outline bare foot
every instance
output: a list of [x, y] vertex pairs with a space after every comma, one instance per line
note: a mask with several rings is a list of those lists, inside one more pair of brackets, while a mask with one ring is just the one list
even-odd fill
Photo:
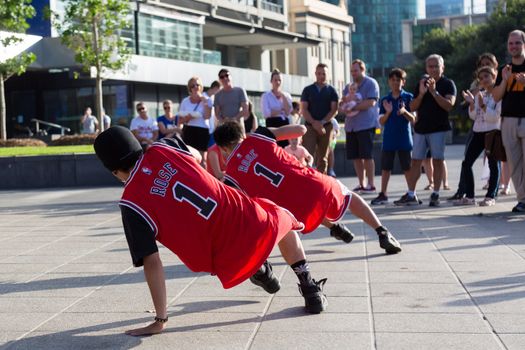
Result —
[[150, 335], [161, 333], [165, 328], [166, 327], [166, 323], [154, 322], [149, 325], [145, 327], [129, 330], [126, 331], [125, 334], [133, 336], [137, 336]]

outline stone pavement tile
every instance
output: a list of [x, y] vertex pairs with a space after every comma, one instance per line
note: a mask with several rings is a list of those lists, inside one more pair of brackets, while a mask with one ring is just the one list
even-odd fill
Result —
[[503, 272], [508, 274], [512, 274], [521, 272], [525, 271], [525, 260], [520, 264], [497, 261], [487, 261], [473, 262], [469, 261], [465, 262], [451, 262], [449, 263], [452, 269], [457, 272], [464, 271], [468, 271], [499, 272]]
[[5, 263], [6, 264], [35, 264], [43, 263], [47, 264], [48, 263], [59, 265], [67, 261], [71, 261], [70, 260], [75, 257], [53, 256], [43, 256], [39, 254], [27, 254], [12, 256], [8, 257], [4, 259], [0, 259], [0, 265]]
[[498, 334], [511, 333], [520, 333], [525, 335], [525, 315], [522, 313], [505, 314], [503, 313], [485, 313], [485, 315], [494, 328]]
[[481, 349], [486, 350], [501, 350], [499, 343], [493, 335], [487, 334], [447, 334], [425, 333], [377, 333], [376, 336], [377, 350], [405, 350], [409, 349], [428, 350], [477, 350]]
[[126, 298], [123, 297], [117, 294], [110, 297], [107, 294], [103, 295], [99, 295], [95, 292], [88, 297], [83, 299], [66, 310], [67, 313], [75, 313], [79, 314], [84, 313], [111, 313], [124, 312], [128, 313], [137, 312], [143, 312], [154, 309], [151, 299], [151, 296], [145, 292], [139, 293], [126, 293]]
[[6, 349], [27, 350], [42, 349], [65, 350], [69, 350], [73, 349], [78, 350], [105, 349], [128, 349], [137, 347], [141, 345], [143, 341], [141, 337], [131, 337], [126, 335], [122, 332], [114, 333], [83, 333], [77, 334], [66, 330], [61, 332], [33, 332], [18, 341], [6, 344]]
[[233, 298], [242, 297], [260, 297], [268, 295], [264, 290], [248, 281], [243, 282], [239, 285], [229, 289], [224, 289], [219, 281], [216, 277], [211, 277], [205, 276], [200, 278], [187, 289], [184, 294], [197, 297], [211, 297], [215, 296], [220, 297], [229, 297]]
[[12, 314], [17, 313], [21, 314], [40, 313], [49, 313], [58, 312], [62, 310], [75, 302], [78, 298], [56, 298], [34, 297], [26, 297], [22, 298], [18, 297], [12, 297], [8, 296], [0, 296], [0, 317], [5, 314]]
[[109, 263], [79, 263], [76, 259], [72, 263], [68, 263], [53, 270], [53, 273], [63, 273], [67, 274], [74, 273], [101, 273], [105, 274], [112, 273], [120, 273], [127, 270], [130, 266], [127, 262]]
[[[368, 313], [369, 311], [368, 297], [346, 297], [327, 295], [328, 303], [328, 307], [325, 313]], [[304, 299], [299, 295], [296, 297], [284, 297], [277, 294], [275, 298], [272, 301], [270, 308], [272, 311], [274, 308], [281, 309], [285, 309], [289, 307], [304, 307]]]
[[276, 333], [285, 332], [370, 332], [369, 315], [366, 313], [323, 313], [314, 315], [305, 313], [304, 304], [293, 306], [289, 305], [282, 308], [278, 305], [271, 305], [259, 329], [260, 332], [274, 332]]
[[477, 292], [471, 292], [473, 298], [480, 308], [485, 313], [498, 313], [521, 314], [525, 308], [525, 300], [522, 287], [522, 290], [508, 291], [502, 291], [497, 294], [487, 295]]
[[393, 282], [398, 283], [415, 283], [452, 284], [458, 284], [452, 273], [443, 271], [434, 271], [430, 273], [426, 271], [388, 271], [386, 272], [370, 271], [370, 282], [374, 283], [378, 282], [383, 283]]
[[67, 333], [78, 335], [88, 333], [122, 333], [126, 330], [143, 326], [151, 322], [154, 318], [154, 314], [142, 310], [137, 312], [83, 312], [79, 313], [67, 312], [56, 315], [38, 327], [34, 332], [48, 332]]
[[508, 350], [523, 350], [525, 342], [525, 334], [504, 334], [500, 335], [500, 337], [503, 342]]
[[[326, 278], [333, 283], [366, 283], [367, 277], [364, 271], [319, 271], [315, 268], [311, 268], [311, 273], [313, 278], [317, 280], [322, 278]], [[298, 281], [297, 277], [293, 273], [289, 273], [284, 276], [282, 280], [285, 284], [292, 283], [297, 283]]]
[[[5, 344], [9, 342], [12, 342], [24, 334], [26, 332], [14, 331], [2, 331], [4, 330], [0, 331], [0, 348], [4, 349], [4, 348], [8, 347]], [[6, 347], [2, 347], [4, 344], [5, 346]]]
[[195, 331], [191, 332], [178, 332], [177, 330], [171, 331], [169, 329], [162, 334], [162, 337], [138, 338], [142, 341], [137, 348], [144, 349], [169, 350], [173, 349], [188, 350], [193, 350], [197, 349], [201, 350], [242, 350], [246, 349], [246, 345], [251, 338], [252, 332], [227, 331], [213, 332], [200, 332]]
[[377, 272], [428, 272], [449, 272], [449, 270], [445, 263], [440, 264], [438, 263], [425, 262], [395, 261], [375, 261], [373, 260], [368, 262], [368, 268], [370, 273]]
[[[442, 297], [438, 299], [425, 296], [417, 298], [411, 297], [374, 297], [372, 300], [372, 308], [374, 312], [391, 313], [399, 312], [412, 313], [476, 313], [478, 312], [471, 300], [466, 297]], [[439, 288], [440, 285], [435, 285], [435, 288]]]
[[367, 333], [357, 333], [348, 331], [342, 332], [310, 332], [308, 330], [299, 332], [294, 331], [286, 332], [258, 332], [250, 349], [255, 350], [279, 349], [296, 350], [349, 349], [371, 349], [371, 336]]
[[468, 297], [464, 289], [458, 284], [445, 284], [411, 283], [372, 283], [370, 287], [372, 297], [391, 296], [410, 298], [421, 298], [425, 297], [437, 299], [446, 298], [455, 298], [459, 297], [464, 298]]
[[525, 270], [522, 270], [519, 272], [510, 273], [506, 271], [457, 271], [456, 273], [463, 283], [468, 286], [474, 285], [477, 286], [505, 285], [525, 285]]
[[514, 263], [521, 264], [524, 259], [518, 256], [507, 249], [505, 252], [491, 253], [493, 252], [470, 252], [469, 250], [449, 252], [443, 252], [443, 256], [447, 262], [477, 262], [496, 261]]
[[[367, 285], [364, 283], [340, 283], [337, 281], [328, 280], [324, 287], [324, 293], [329, 296], [340, 297], [368, 297], [368, 292]], [[295, 297], [300, 296], [296, 279], [292, 281], [291, 280], [283, 281], [281, 283], [281, 288], [277, 294], [278, 296], [287, 297]], [[323, 273], [319, 273], [314, 276], [314, 278], [324, 278]]]
[[85, 295], [96, 288], [106, 283], [116, 276], [112, 274], [102, 275], [104, 274], [45, 274], [29, 282], [23, 283], [10, 284], [6, 286], [5, 284], [0, 284], [0, 294], [8, 294], [14, 297], [24, 297], [28, 296], [37, 297], [80, 297]]
[[354, 272], [359, 272], [364, 271], [365, 267], [365, 258], [360, 256], [353, 257], [339, 254], [335, 255], [330, 254], [325, 257], [321, 256], [317, 256], [316, 259], [308, 259], [309, 264], [312, 271], [315, 271], [315, 273], [330, 272], [345, 272], [349, 271]]
[[17, 312], [11, 313], [0, 313], [0, 318], [3, 320], [0, 323], [0, 333], [6, 332], [27, 332], [31, 330], [44, 322], [56, 314], [59, 310], [49, 312], [32, 312], [21, 314]]
[[196, 297], [187, 295], [183, 295], [167, 308], [169, 313], [174, 312], [183, 314], [188, 313], [206, 312], [210, 313], [258, 313], [262, 314], [266, 306], [270, 296], [269, 294], [258, 297]]
[[0, 280], [3, 279], [2, 275], [7, 274], [39, 274], [52, 269], [61, 264], [59, 263], [37, 263], [39, 264], [31, 263], [8, 263], [0, 262]]
[[490, 334], [491, 332], [486, 323], [479, 314], [464, 314], [442, 313], [376, 313], [374, 315], [375, 331], [379, 333], [443, 333]]

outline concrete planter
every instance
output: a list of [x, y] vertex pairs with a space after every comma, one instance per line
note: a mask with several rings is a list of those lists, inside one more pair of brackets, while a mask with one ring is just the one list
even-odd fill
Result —
[[63, 187], [102, 186], [112, 186], [119, 185], [118, 180], [106, 169], [102, 165], [95, 154], [72, 154], [70, 155], [38, 156], [12, 157], [0, 158], [0, 189], [17, 189], [40, 188]]

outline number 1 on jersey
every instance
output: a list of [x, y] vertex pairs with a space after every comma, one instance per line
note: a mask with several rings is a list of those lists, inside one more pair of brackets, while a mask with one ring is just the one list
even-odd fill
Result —
[[257, 162], [254, 166], [254, 173], [258, 176], [262, 176], [269, 180], [275, 187], [278, 187], [282, 181], [284, 177], [281, 173], [275, 172], [272, 171], [261, 164]]
[[217, 206], [217, 202], [210, 198], [204, 198], [198, 193], [193, 190], [182, 183], [176, 182], [172, 189], [174, 197], [180, 202], [184, 201], [184, 200], [193, 206], [198, 210], [198, 214], [206, 219], [210, 219], [209, 218]]

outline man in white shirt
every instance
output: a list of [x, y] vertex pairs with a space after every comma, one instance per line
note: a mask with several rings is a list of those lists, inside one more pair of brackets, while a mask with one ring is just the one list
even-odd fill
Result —
[[136, 104], [136, 108], [138, 115], [131, 122], [130, 129], [134, 135], [141, 144], [144, 149], [148, 148], [153, 142], [157, 140], [158, 136], [158, 126], [156, 120], [148, 116], [146, 107], [143, 101]]

